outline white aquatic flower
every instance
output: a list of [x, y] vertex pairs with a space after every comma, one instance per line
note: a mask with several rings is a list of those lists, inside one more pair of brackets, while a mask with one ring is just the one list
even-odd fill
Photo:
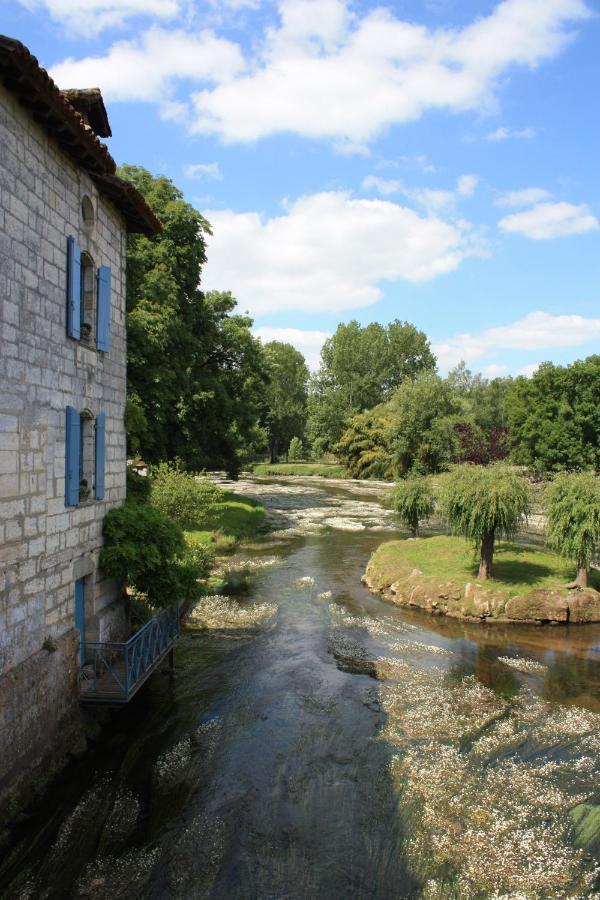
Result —
[[315, 579], [311, 576], [304, 576], [296, 580], [296, 586], [300, 588], [311, 587], [315, 585]]
[[506, 665], [524, 673], [537, 672], [543, 673], [547, 671], [547, 666], [535, 660], [522, 657], [513, 657], [499, 656], [498, 660]]
[[328, 590], [318, 594], [318, 599], [324, 601], [330, 600], [331, 599], [333, 595], [332, 591]]

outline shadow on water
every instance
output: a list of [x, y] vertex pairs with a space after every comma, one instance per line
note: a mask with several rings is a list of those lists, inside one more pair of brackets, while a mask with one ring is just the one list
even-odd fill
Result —
[[[432, 617], [420, 611], [400, 610], [371, 595], [359, 582], [370, 554], [379, 542], [399, 533], [326, 529], [282, 543], [264, 542], [279, 561], [256, 572], [248, 582], [230, 573], [230, 587], [238, 589], [230, 602], [246, 617], [187, 632], [177, 648], [175, 676], [156, 674], [127, 708], [115, 711], [84, 757], [72, 762], [31, 816], [15, 829], [0, 866], [0, 896], [9, 900], [164, 900], [370, 900], [490, 896], [449, 888], [443, 873], [453, 866], [435, 861], [441, 845], [449, 857], [468, 840], [469, 817], [490, 802], [484, 774], [504, 759], [570, 760], [568, 737], [547, 736], [562, 710], [600, 711], [600, 628], [489, 627]], [[508, 748], [497, 739], [524, 695], [532, 725], [512, 731]], [[326, 509], [327, 490], [319, 489], [319, 496], [289, 495], [303, 509]], [[252, 608], [276, 604], [276, 616], [250, 628]], [[451, 818], [453, 796], [464, 802], [464, 822]], [[485, 869], [488, 845], [472, 851]], [[426, 829], [427, 815], [435, 815], [433, 838]], [[486, 746], [485, 769], [474, 765]], [[333, 500], [348, 498], [349, 492], [339, 487]], [[531, 897], [555, 895], [534, 890]], [[261, 556], [257, 545], [247, 556]]]

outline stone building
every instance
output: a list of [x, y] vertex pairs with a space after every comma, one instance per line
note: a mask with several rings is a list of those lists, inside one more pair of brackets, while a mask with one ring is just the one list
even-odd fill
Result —
[[122, 639], [127, 625], [118, 585], [103, 578], [98, 565], [104, 515], [125, 500], [126, 452], [124, 421], [126, 385], [125, 272], [127, 231], [155, 234], [161, 227], [139, 193], [115, 175], [115, 163], [99, 138], [112, 134], [99, 90], [61, 91], [20, 42], [0, 36], [0, 804], [9, 793], [17, 795], [39, 769], [57, 761], [79, 736], [78, 691], [80, 636]]

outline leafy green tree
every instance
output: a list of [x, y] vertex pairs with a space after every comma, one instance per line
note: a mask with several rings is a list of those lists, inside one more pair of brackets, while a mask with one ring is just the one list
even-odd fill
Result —
[[252, 319], [234, 313], [235, 301], [229, 292], [200, 292], [199, 286], [202, 267], [206, 260], [205, 236], [210, 234], [210, 225], [183, 197], [182, 193], [164, 176], [154, 177], [142, 168], [123, 166], [119, 175], [135, 185], [163, 224], [163, 232], [157, 236], [129, 235], [127, 249], [128, 406], [127, 419], [130, 449], [143, 455], [149, 463], [180, 457], [190, 468], [226, 467], [232, 472], [237, 471], [239, 451], [254, 433], [267, 375], [261, 343], [251, 334]]
[[595, 355], [566, 367], [556, 366], [549, 362], [543, 363], [531, 378], [517, 378], [507, 397], [507, 416], [513, 461], [541, 472], [555, 472], [566, 470], [600, 469], [600, 355]]
[[391, 495], [391, 506], [396, 512], [402, 523], [410, 529], [413, 537], [418, 537], [419, 522], [426, 520], [432, 515], [435, 506], [433, 490], [430, 479], [422, 476], [413, 476], [397, 483]]
[[150, 504], [164, 515], [177, 523], [183, 528], [198, 529], [214, 510], [216, 505], [224, 499], [225, 492], [207, 478], [199, 479], [183, 470], [179, 461], [172, 463], [162, 463], [153, 468], [150, 480]]
[[291, 462], [301, 461], [304, 456], [303, 444], [300, 438], [294, 435], [290, 442], [288, 450], [288, 460]]
[[345, 431], [335, 449], [336, 455], [345, 466], [348, 475], [353, 478], [387, 478], [393, 475], [393, 460], [390, 448], [389, 433], [392, 420], [388, 404], [383, 404], [351, 418]]
[[412, 471], [423, 473], [435, 473], [447, 468], [457, 454], [457, 438], [454, 428], [460, 407], [455, 395], [448, 384], [433, 372], [422, 372], [413, 379], [405, 381], [396, 391], [389, 404], [391, 423], [388, 434], [389, 445], [396, 472], [403, 476]]
[[280, 454], [285, 451], [293, 437], [305, 433], [307, 418], [307, 401], [309, 373], [303, 355], [290, 344], [274, 341], [263, 346], [270, 378], [265, 390], [262, 421], [267, 432], [270, 461], [275, 462]]
[[588, 584], [589, 567], [600, 548], [600, 478], [589, 471], [584, 473], [559, 473], [546, 489], [547, 511], [546, 536], [548, 543], [562, 555], [576, 563], [577, 573], [572, 586], [586, 588]]
[[465, 465], [455, 467], [445, 478], [441, 494], [441, 508], [452, 532], [472, 540], [480, 552], [479, 579], [484, 580], [492, 577], [495, 540], [499, 536], [512, 537], [524, 523], [529, 510], [529, 498], [526, 483], [507, 467], [501, 464], [495, 464], [488, 467]]
[[340, 439], [351, 416], [384, 403], [399, 385], [422, 371], [435, 369], [435, 360], [425, 334], [408, 323], [396, 320], [385, 327], [375, 322], [363, 327], [356, 321], [338, 325], [334, 335], [325, 342], [322, 349], [320, 370], [311, 381], [310, 417], [309, 432], [312, 441], [318, 438], [327, 438], [330, 450]]

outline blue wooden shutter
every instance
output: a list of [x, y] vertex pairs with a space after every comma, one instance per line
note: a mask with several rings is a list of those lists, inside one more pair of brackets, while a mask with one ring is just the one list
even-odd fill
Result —
[[99, 268], [97, 275], [97, 349], [103, 352], [108, 352], [110, 348], [110, 330], [111, 308], [111, 269], [107, 266], [103, 266]]
[[79, 341], [80, 337], [81, 315], [81, 297], [82, 293], [81, 282], [81, 252], [73, 236], [68, 236], [67, 241], [67, 335]]
[[77, 505], [79, 501], [80, 465], [81, 447], [81, 428], [79, 412], [70, 406], [66, 406], [65, 464], [65, 506]]
[[99, 413], [96, 418], [95, 427], [95, 496], [97, 500], [103, 500], [105, 492], [105, 422], [106, 418], [105, 413]]

